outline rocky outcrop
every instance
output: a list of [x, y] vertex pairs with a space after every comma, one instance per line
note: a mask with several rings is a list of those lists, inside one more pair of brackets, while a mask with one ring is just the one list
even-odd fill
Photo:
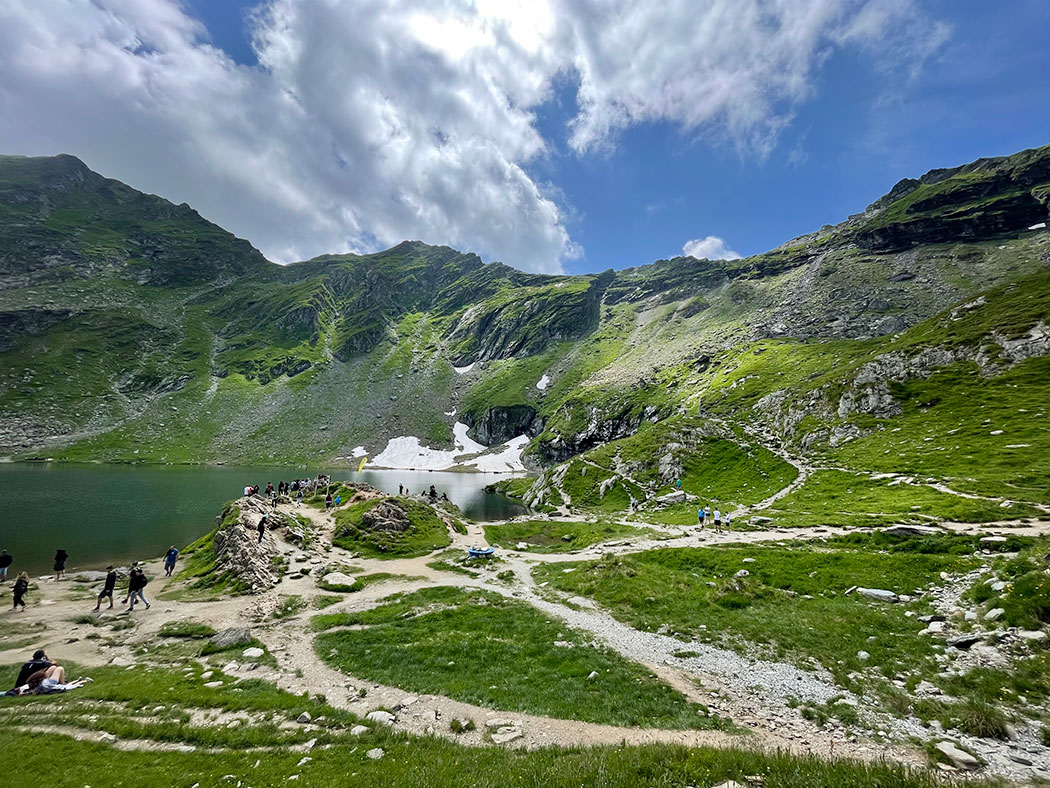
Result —
[[301, 526], [292, 518], [282, 513], [273, 511], [267, 501], [260, 496], [246, 496], [231, 504], [220, 517], [221, 527], [216, 531], [213, 541], [215, 553], [215, 574], [229, 576], [241, 587], [253, 593], [260, 593], [273, 587], [278, 579], [272, 571], [272, 562], [277, 553], [277, 543], [272, 539], [259, 539], [258, 527], [261, 519], [265, 516], [267, 530], [282, 529], [301, 533]]
[[400, 533], [409, 530], [412, 526], [412, 522], [407, 512], [393, 500], [388, 499], [381, 502], [363, 514], [361, 519], [363, 527], [369, 530], [377, 531], [396, 532]]
[[513, 438], [524, 434], [534, 437], [543, 431], [544, 422], [531, 405], [491, 406], [478, 416], [471, 413], [465, 413], [461, 416], [464, 422], [474, 429], [474, 439], [486, 446], [497, 446], [505, 443]]

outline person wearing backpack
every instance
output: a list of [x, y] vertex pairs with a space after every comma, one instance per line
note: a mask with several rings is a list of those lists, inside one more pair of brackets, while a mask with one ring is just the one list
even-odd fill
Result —
[[144, 589], [148, 582], [148, 579], [141, 568], [136, 567], [131, 570], [129, 578], [128, 597], [123, 601], [130, 601], [128, 612], [133, 612], [136, 598], [140, 599], [145, 604], [147, 611], [150, 607], [150, 604], [144, 595]]

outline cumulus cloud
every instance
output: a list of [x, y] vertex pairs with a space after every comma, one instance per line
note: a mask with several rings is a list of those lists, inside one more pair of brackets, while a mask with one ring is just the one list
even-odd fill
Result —
[[535, 119], [559, 79], [577, 81], [576, 111], [568, 119], [571, 145], [579, 156], [615, 144], [617, 132], [636, 123], [661, 119], [733, 144], [760, 157], [769, 154], [798, 104], [811, 96], [814, 73], [834, 49], [850, 47], [879, 60], [880, 43], [912, 35], [926, 57], [944, 33], [916, 10], [912, 0], [714, 0], [663, 7], [618, 0], [536, 0], [524, 4], [489, 0], [266, 0], [248, 16], [257, 66], [239, 65], [210, 43], [206, 29], [176, 0], [10, 0], [0, 5], [0, 150], [34, 154], [72, 152], [103, 173], [197, 208], [204, 215], [256, 244], [269, 258], [284, 262], [330, 251], [370, 251], [409, 238], [448, 244], [534, 271], [555, 272], [580, 251], [566, 228], [573, 211], [553, 185], [535, 180], [529, 168], [551, 155]]
[[701, 239], [688, 240], [682, 247], [683, 254], [699, 259], [720, 260], [732, 260], [741, 259], [741, 255], [728, 247], [723, 239], [716, 236], [708, 236]]

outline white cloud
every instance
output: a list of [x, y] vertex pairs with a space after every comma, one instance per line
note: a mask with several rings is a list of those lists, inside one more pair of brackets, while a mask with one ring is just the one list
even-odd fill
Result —
[[920, 42], [920, 62], [943, 39], [944, 31], [918, 14], [911, 0], [709, 0], [666, 7], [619, 0], [536, 0], [524, 4], [495, 0], [267, 0], [250, 15], [258, 67], [239, 66], [207, 41], [207, 31], [174, 0], [9, 0], [0, 4], [0, 151], [34, 154], [72, 152], [105, 174], [196, 207], [202, 214], [258, 245], [272, 259], [287, 261], [330, 251], [370, 250], [410, 238], [456, 246], [533, 271], [561, 271], [563, 262], [582, 252], [566, 230], [573, 209], [555, 188], [532, 177], [529, 167], [550, 155], [534, 112], [551, 97], [554, 81], [573, 74], [578, 81], [577, 112], [570, 122], [572, 147], [582, 155], [615, 143], [617, 132], [636, 123], [660, 119], [767, 156], [798, 104], [811, 96], [814, 74], [835, 48], [854, 47], [876, 61], [884, 50], [910, 69], [901, 42]]
[[695, 239], [687, 241], [682, 248], [684, 254], [698, 259], [721, 260], [732, 260], [741, 259], [741, 255], [728, 247], [723, 239], [715, 236], [707, 236], [702, 239]]

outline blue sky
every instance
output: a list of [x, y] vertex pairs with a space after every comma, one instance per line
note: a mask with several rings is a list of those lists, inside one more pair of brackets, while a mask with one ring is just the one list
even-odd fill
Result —
[[[283, 0], [266, 3], [142, 0], [140, 12], [106, 9], [127, 26], [123, 35], [147, 46], [134, 48], [92, 17], [104, 0], [57, 24], [42, 1], [3, 21], [32, 38], [34, 30], [114, 63], [79, 88], [78, 98], [63, 93], [45, 71], [17, 60], [36, 92], [14, 90], [15, 69], [0, 69], [0, 148], [9, 153], [75, 153], [103, 173], [194, 207], [282, 262], [328, 251], [369, 251], [408, 238], [448, 244], [532, 270], [578, 273], [637, 265], [680, 254], [688, 240], [715, 237], [703, 248], [752, 255], [859, 211], [905, 176], [1050, 143], [1050, 3], [1027, 0], [1007, 3], [801, 0], [785, 13], [760, 0], [698, 0], [679, 20], [635, 12], [629, 3], [613, 22], [582, 3], [552, 2], [537, 16], [489, 17], [483, 5], [452, 17], [421, 2], [314, 4]], [[79, 121], [85, 92], [109, 109]]]

